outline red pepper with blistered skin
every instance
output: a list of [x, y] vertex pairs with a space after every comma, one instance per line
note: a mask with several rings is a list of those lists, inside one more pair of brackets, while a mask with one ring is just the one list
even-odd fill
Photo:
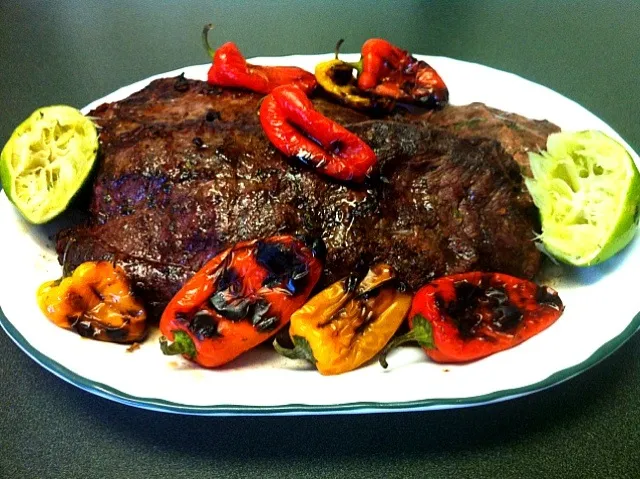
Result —
[[202, 35], [204, 45], [214, 62], [208, 72], [208, 84], [226, 87], [241, 88], [260, 93], [267, 94], [280, 85], [293, 84], [297, 86], [307, 93], [311, 93], [315, 88], [317, 83], [314, 75], [299, 67], [287, 66], [263, 66], [249, 64], [234, 43], [230, 42], [225, 43], [215, 51], [211, 48], [208, 42], [208, 33], [213, 26], [209, 24], [204, 27]]
[[437, 72], [427, 63], [414, 57], [410, 53], [395, 46], [385, 40], [374, 38], [366, 41], [361, 50], [361, 60], [355, 66], [359, 70], [358, 81], [358, 87], [363, 90], [368, 91], [380, 96], [393, 98], [399, 102], [412, 103], [431, 108], [441, 108], [447, 104], [449, 95], [448, 90], [444, 82]]
[[320, 239], [308, 243], [290, 236], [280, 236], [259, 240], [242, 242], [226, 250], [211, 260], [188, 281], [169, 303], [160, 319], [160, 329], [164, 336], [160, 339], [161, 349], [165, 355], [181, 354], [203, 366], [211, 368], [223, 365], [269, 338], [289, 322], [290, 315], [304, 304], [321, 275], [323, 266], [324, 244]]
[[386, 368], [386, 355], [391, 348], [408, 341], [417, 341], [432, 360], [441, 363], [460, 363], [476, 360], [518, 345], [547, 328], [561, 316], [564, 306], [556, 291], [548, 287], [500, 273], [471, 272], [439, 278], [420, 289], [414, 297], [409, 315], [410, 332], [393, 340], [380, 355], [380, 363]]
[[292, 85], [286, 85], [274, 89], [262, 102], [260, 109], [260, 121], [266, 135], [275, 147], [287, 156], [296, 157], [304, 163], [314, 167], [321, 173], [343, 181], [362, 182], [371, 174], [377, 162], [377, 157], [371, 148], [359, 137], [342, 126], [319, 113], [302, 90]]

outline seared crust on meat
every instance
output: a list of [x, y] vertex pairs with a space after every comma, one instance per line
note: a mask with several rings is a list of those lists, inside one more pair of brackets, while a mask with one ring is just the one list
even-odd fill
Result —
[[189, 276], [225, 247], [242, 240], [285, 233], [322, 236], [328, 248], [323, 285], [349, 273], [359, 261], [383, 261], [391, 264], [411, 287], [416, 288], [438, 275], [474, 270], [499, 271], [530, 279], [539, 269], [540, 255], [532, 240], [538, 227], [537, 215], [512, 155], [494, 138], [463, 138], [455, 131], [431, 126], [429, 116], [419, 119], [395, 115], [389, 119], [375, 119], [319, 98], [313, 101], [318, 109], [363, 138], [378, 154], [380, 179], [360, 188], [332, 181], [276, 152], [261, 130], [257, 113], [261, 96], [253, 93], [218, 88], [180, 77], [157, 80], [125, 100], [100, 106], [90, 114], [100, 126], [101, 156], [90, 203], [91, 223], [60, 232], [57, 245], [60, 255], [71, 238], [67, 261], [72, 268], [89, 259], [114, 258], [125, 267], [137, 289], [156, 316]]

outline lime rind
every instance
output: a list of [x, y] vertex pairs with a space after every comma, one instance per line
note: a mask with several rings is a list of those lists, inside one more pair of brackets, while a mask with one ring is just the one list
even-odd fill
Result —
[[0, 154], [0, 181], [8, 197], [26, 219], [35, 224], [45, 223], [64, 211], [91, 172], [98, 151], [98, 135], [95, 125], [78, 110], [69, 106], [58, 105], [42, 108], [37, 110], [15, 130]]
[[540, 213], [543, 233], [539, 237], [547, 251], [560, 261], [579, 266], [590, 266], [606, 260], [622, 249], [634, 236], [638, 222], [638, 205], [640, 198], [640, 175], [629, 153], [617, 142], [601, 132], [593, 130], [573, 133], [563, 132], [550, 135], [547, 142], [547, 150], [539, 153], [529, 153], [530, 165], [534, 178], [525, 178], [525, 183]]

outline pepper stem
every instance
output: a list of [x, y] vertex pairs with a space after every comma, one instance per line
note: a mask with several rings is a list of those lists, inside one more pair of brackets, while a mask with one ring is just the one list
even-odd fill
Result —
[[[362, 71], [363, 67], [363, 63], [362, 56], [358, 62], [343, 62], [351, 66], [358, 72], [359, 75]], [[344, 39], [340, 39], [337, 43], [335, 49], [335, 59], [338, 60], [339, 51], [341, 46], [344, 42]]]
[[393, 349], [405, 343], [415, 341], [417, 340], [415, 331], [411, 331], [401, 336], [399, 336], [391, 340], [383, 349], [380, 353], [379, 358], [379, 362], [382, 367], [386, 369], [388, 367], [388, 363], [386, 360], [387, 354]]
[[317, 361], [314, 356], [308, 341], [304, 338], [295, 335], [292, 340], [294, 345], [292, 349], [283, 347], [278, 343], [277, 339], [274, 339], [273, 346], [277, 353], [290, 359], [304, 359], [315, 365]]
[[208, 34], [211, 29], [213, 29], [213, 24], [206, 24], [203, 28], [202, 35], [202, 39], [203, 45], [210, 57], [213, 58], [215, 53], [215, 49], [212, 48], [209, 43], [208, 38]]
[[173, 355], [182, 354], [192, 359], [196, 357], [196, 349], [192, 339], [190, 338], [188, 334], [180, 330], [174, 330], [174, 342], [170, 344], [165, 336], [161, 336], [159, 340], [161, 351], [166, 355]]
[[388, 365], [386, 358], [389, 352], [400, 345], [409, 342], [417, 342], [422, 347], [428, 349], [434, 349], [435, 345], [433, 337], [433, 330], [431, 324], [422, 315], [418, 314], [413, 317], [412, 326], [412, 330], [405, 334], [397, 337], [390, 341], [381, 352], [378, 359], [381, 366], [386, 369]]
[[344, 39], [340, 39], [337, 43], [334, 50], [335, 54], [335, 59], [338, 60], [339, 51], [341, 46], [344, 42]]
[[363, 61], [362, 56], [359, 61], [350, 63], [350, 64], [358, 73], [358, 75], [362, 73], [363, 69]]

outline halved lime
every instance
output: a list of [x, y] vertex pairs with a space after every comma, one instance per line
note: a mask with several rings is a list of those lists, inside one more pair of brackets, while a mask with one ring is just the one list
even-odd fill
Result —
[[640, 187], [640, 175], [632, 158], [622, 145], [600, 131], [591, 130], [578, 132], [562, 132], [550, 135], [547, 141], [547, 150], [539, 153], [528, 153], [534, 178], [526, 178], [525, 182], [541, 215], [542, 233], [540, 237], [546, 250], [558, 260], [577, 266], [591, 266], [606, 260], [624, 248], [632, 239], [636, 231], [639, 217]]
[[63, 211], [88, 177], [96, 158], [98, 147], [98, 135], [95, 125], [77, 109], [67, 106], [58, 105], [38, 109], [26, 120], [16, 128], [0, 155], [0, 181], [9, 199], [29, 222], [39, 224], [49, 221]]

